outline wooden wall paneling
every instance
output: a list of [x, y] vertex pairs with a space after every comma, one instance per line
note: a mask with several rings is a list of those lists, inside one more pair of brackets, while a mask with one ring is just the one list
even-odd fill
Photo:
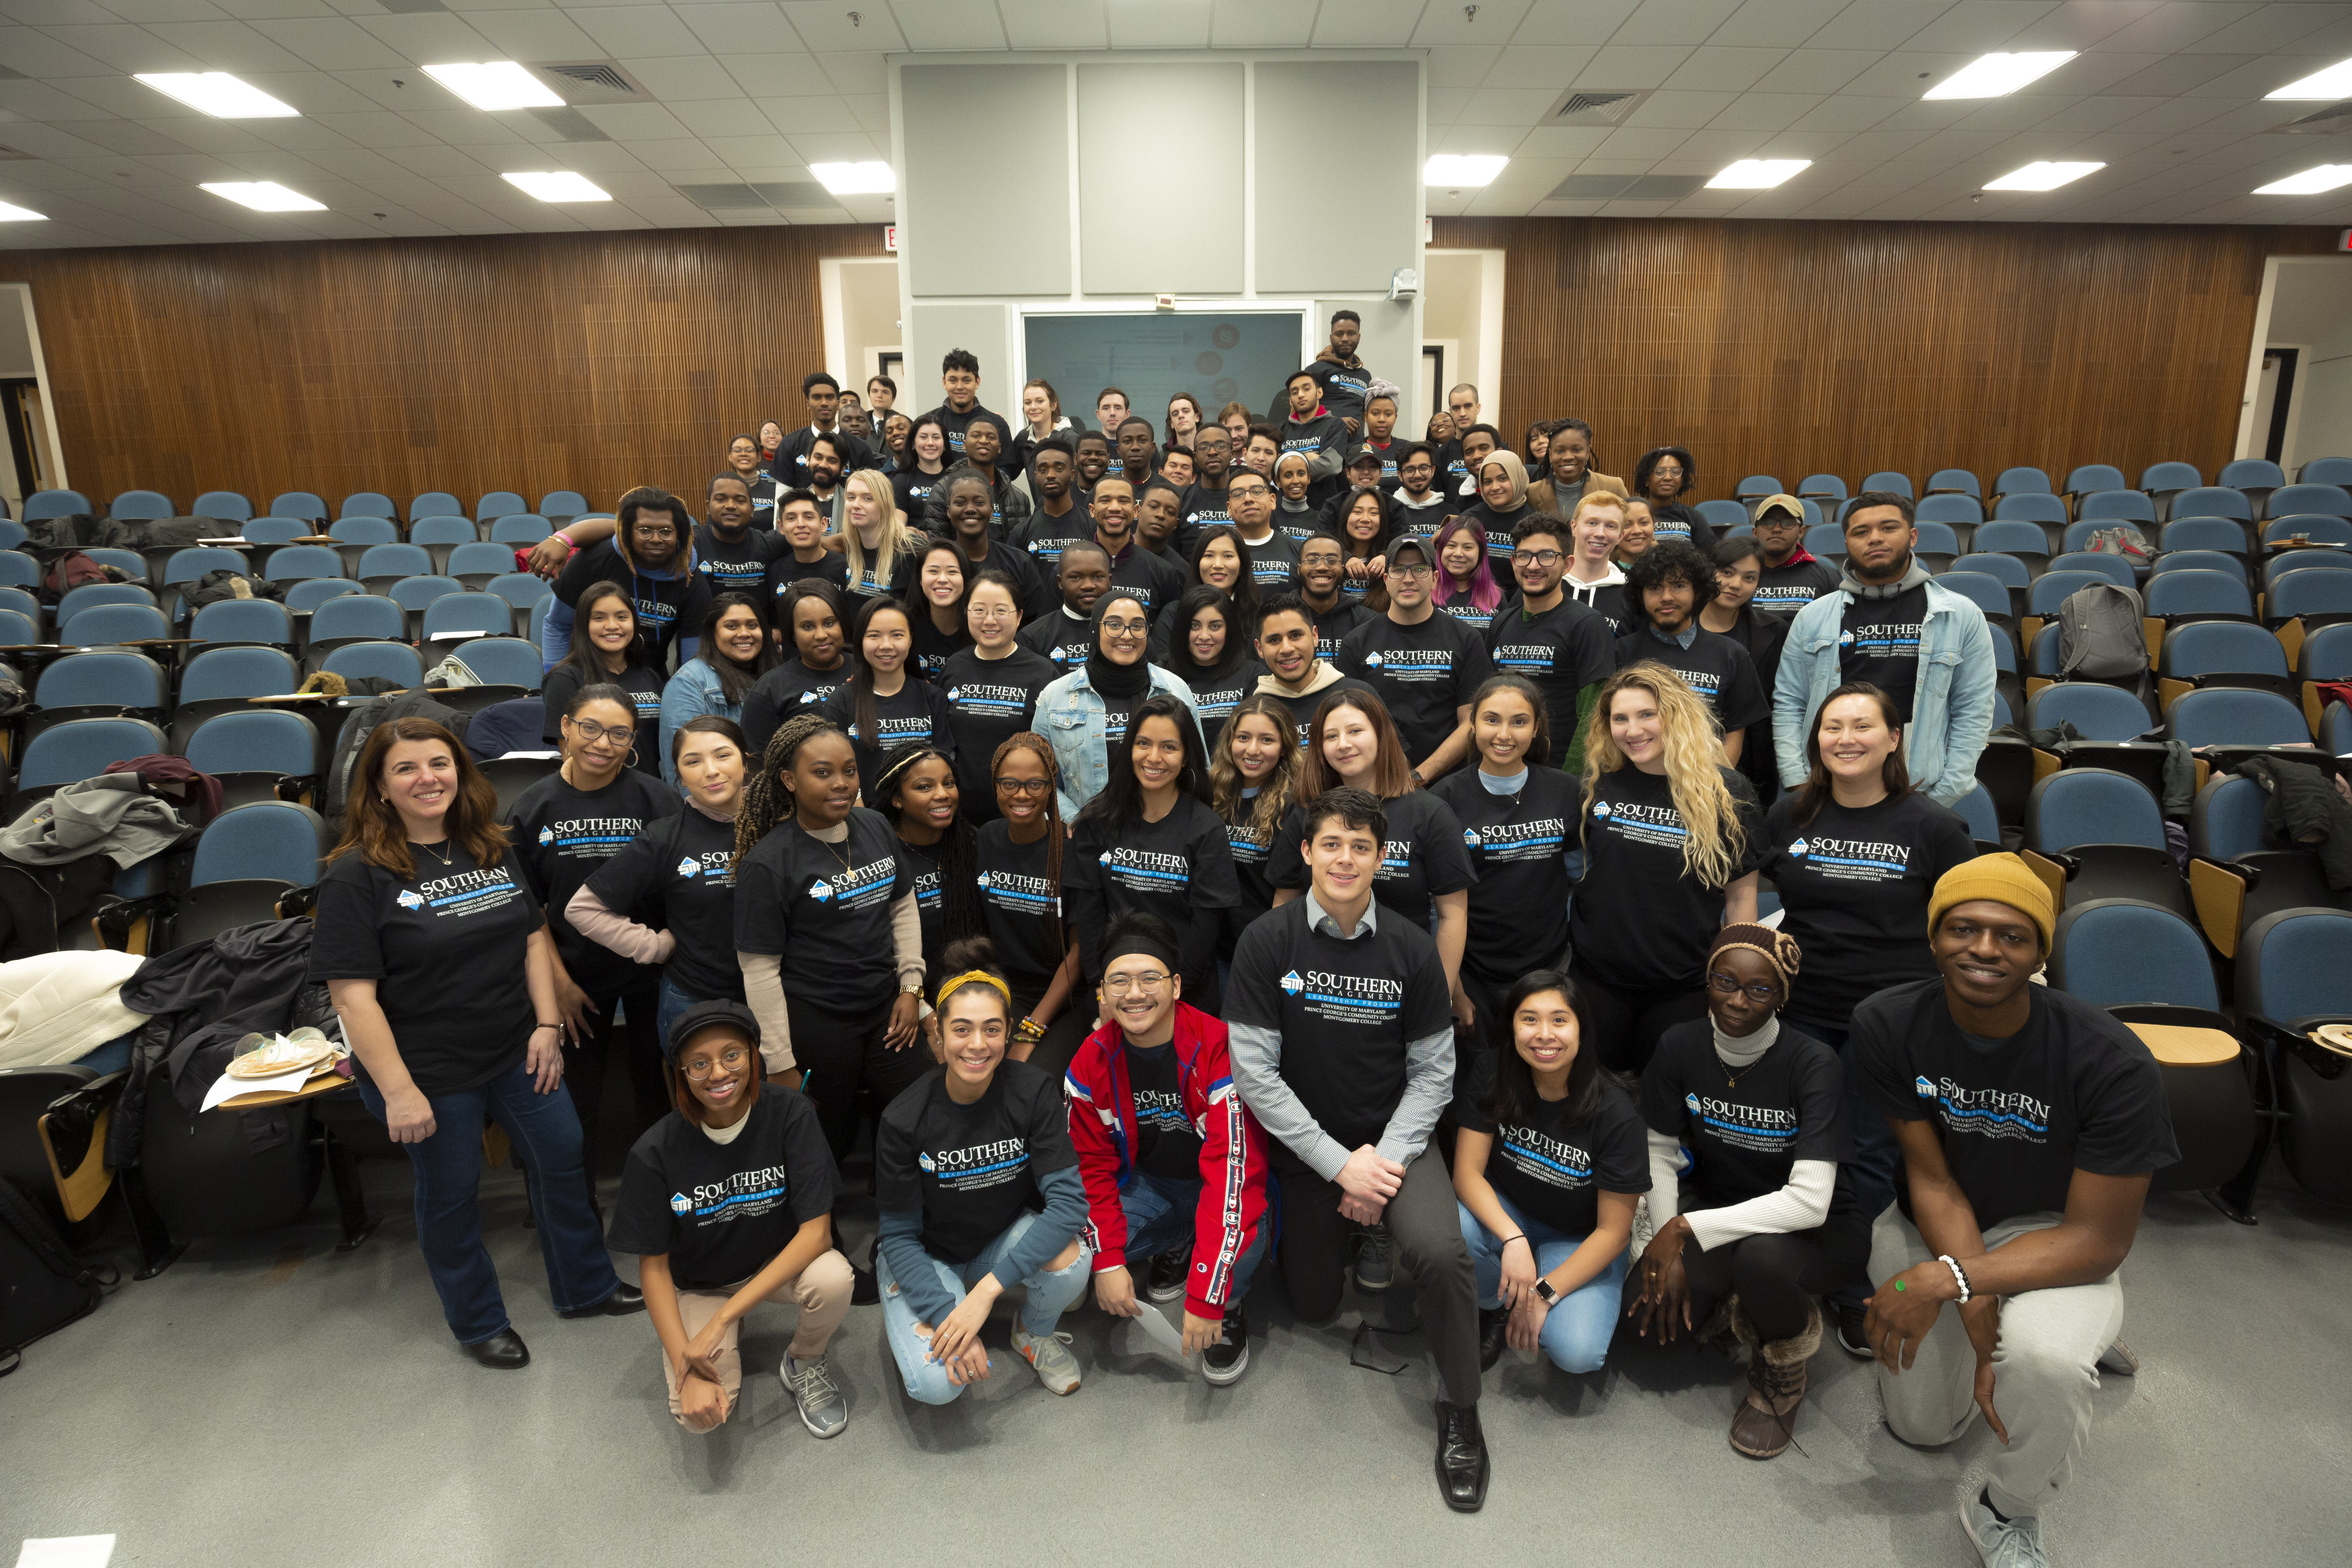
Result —
[[635, 483], [658, 483], [695, 494], [722, 463], [726, 437], [772, 416], [790, 426], [802, 413], [799, 377], [824, 362], [816, 263], [821, 257], [883, 254], [879, 226], [836, 226], [336, 243], [147, 247], [0, 254], [0, 277], [30, 281], [74, 488], [99, 500], [134, 487], [158, 488], [184, 504], [207, 489], [240, 489], [260, 505], [285, 489], [314, 490], [334, 502], [355, 489], [382, 489], [402, 503], [425, 489], [449, 489], [470, 503], [486, 490], [577, 489], [604, 507]]
[[1937, 467], [1972, 468], [1986, 480], [2009, 465], [2038, 465], [2061, 482], [2072, 465], [2109, 461], [2132, 477], [2156, 460], [2186, 459], [2210, 475], [2231, 455], [2264, 257], [2332, 251], [2335, 231], [2317, 228], [1436, 218], [1433, 244], [1448, 248], [1501, 248], [1506, 254], [1505, 343], [1500, 387], [1484, 388], [1488, 417], [1517, 444], [1532, 419], [1574, 415], [1594, 425], [1605, 470], [1629, 476], [1641, 452], [1668, 443], [1693, 449], [1704, 495], [1727, 495], [1745, 474], [1767, 471], [1793, 485], [1808, 472], [1836, 472], [1851, 485], [1874, 468], [1900, 468], [1918, 482]]

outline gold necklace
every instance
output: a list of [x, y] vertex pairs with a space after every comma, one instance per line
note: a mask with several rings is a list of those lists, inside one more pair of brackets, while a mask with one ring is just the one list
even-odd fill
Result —
[[[436, 853], [434, 846], [421, 844], [415, 847], [434, 853], [445, 870], [452, 868], [454, 849], [445, 848]], [[445, 838], [444, 844], [448, 844]]]
[[[843, 874], [846, 876], [852, 870], [852, 856], [838, 850], [829, 842], [819, 837], [812, 831], [803, 826], [800, 829], [814, 841], [819, 844], [840, 863]], [[844, 820], [845, 834], [843, 844], [845, 847], [849, 847], [851, 842], [847, 830], [847, 822]]]

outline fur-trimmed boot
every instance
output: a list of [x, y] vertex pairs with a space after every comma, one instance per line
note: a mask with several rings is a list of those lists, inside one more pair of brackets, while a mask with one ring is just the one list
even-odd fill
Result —
[[1743, 1308], [1732, 1312], [1733, 1332], [1749, 1350], [1748, 1387], [1730, 1426], [1729, 1442], [1736, 1450], [1753, 1458], [1769, 1459], [1780, 1456], [1792, 1442], [1794, 1414], [1806, 1391], [1808, 1363], [1822, 1342], [1822, 1316], [1817, 1304], [1808, 1302], [1806, 1325], [1797, 1337], [1765, 1342]]

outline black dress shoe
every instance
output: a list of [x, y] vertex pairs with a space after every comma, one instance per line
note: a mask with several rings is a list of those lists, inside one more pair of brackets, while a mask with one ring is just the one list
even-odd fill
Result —
[[566, 1320], [629, 1315], [645, 1310], [644, 1296], [638, 1288], [624, 1283], [602, 1301], [591, 1307], [560, 1312], [559, 1316]]
[[1477, 1511], [1483, 1505], [1490, 1473], [1489, 1459], [1476, 1407], [1437, 1402], [1439, 1433], [1436, 1468], [1443, 1496], [1449, 1509], [1463, 1512]]
[[509, 1328], [486, 1340], [465, 1347], [468, 1353], [483, 1366], [499, 1370], [520, 1370], [530, 1363], [530, 1353], [520, 1335]]
[[1479, 1317], [1479, 1354], [1482, 1372], [1493, 1370], [1506, 1346], [1510, 1314], [1507, 1309], [1480, 1309]]

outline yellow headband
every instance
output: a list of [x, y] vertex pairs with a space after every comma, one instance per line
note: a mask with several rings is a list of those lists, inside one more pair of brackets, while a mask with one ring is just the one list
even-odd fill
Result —
[[994, 974], [982, 970], [970, 970], [955, 975], [942, 982], [938, 990], [934, 1005], [936, 1009], [943, 1009], [946, 1002], [956, 990], [968, 984], [974, 983], [985, 984], [997, 990], [1004, 999], [1009, 1010], [1011, 1000], [1009, 987], [1005, 982]]

